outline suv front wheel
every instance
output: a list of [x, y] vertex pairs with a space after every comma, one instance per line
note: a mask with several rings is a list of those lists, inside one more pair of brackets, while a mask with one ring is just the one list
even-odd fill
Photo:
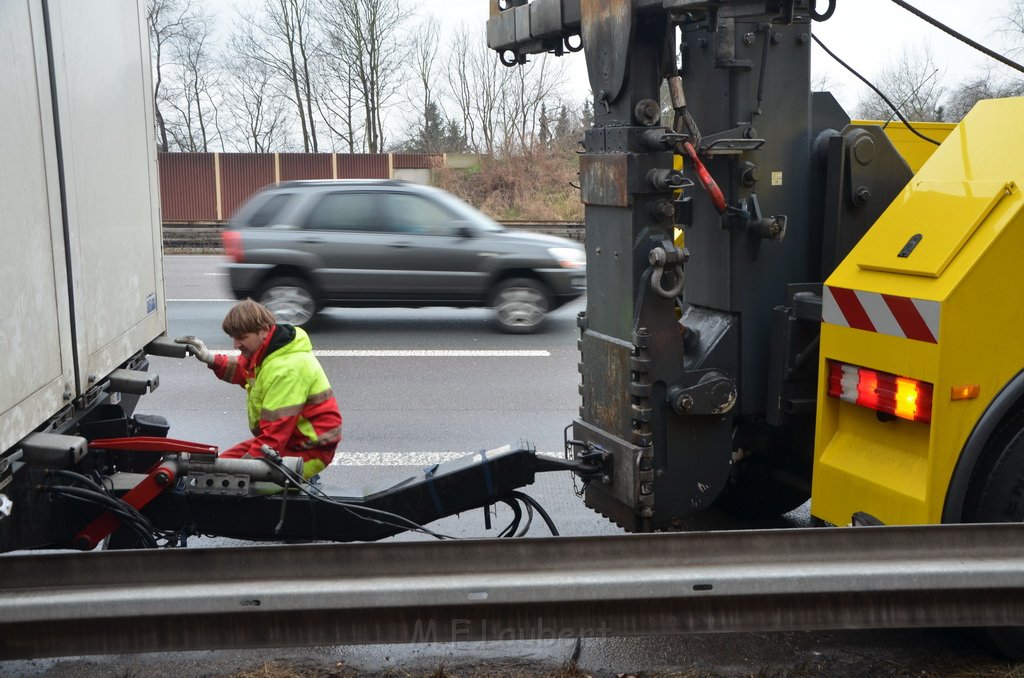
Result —
[[308, 283], [300, 278], [276, 278], [270, 280], [261, 288], [258, 301], [273, 313], [278, 322], [299, 326], [306, 325], [318, 311], [315, 297]]
[[526, 334], [535, 331], [540, 325], [549, 309], [547, 290], [537, 281], [527, 278], [515, 278], [502, 281], [494, 290], [491, 304], [494, 309], [499, 327], [506, 332], [516, 334]]

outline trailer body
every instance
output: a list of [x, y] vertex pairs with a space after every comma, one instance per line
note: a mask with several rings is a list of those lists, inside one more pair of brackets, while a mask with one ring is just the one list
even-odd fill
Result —
[[0, 109], [0, 234], [0, 275], [3, 358], [0, 362], [0, 494], [10, 487], [25, 458], [24, 440], [33, 433], [59, 433], [113, 404], [130, 413], [140, 391], [155, 387], [156, 377], [146, 374], [145, 346], [166, 331], [157, 166], [145, 3], [105, 0], [95, 3], [13, 0], [0, 5], [0, 101], [6, 102]]

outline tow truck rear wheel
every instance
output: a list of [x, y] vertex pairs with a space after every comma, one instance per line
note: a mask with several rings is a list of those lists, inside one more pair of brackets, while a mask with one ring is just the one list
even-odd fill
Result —
[[[997, 428], [974, 469], [965, 501], [964, 522], [1024, 522], [1024, 483], [1020, 483], [1024, 475], [1024, 407], [1011, 415]], [[1024, 627], [993, 627], [986, 630], [988, 640], [1000, 653], [1015, 661], [1024, 661]]]
[[734, 433], [734, 451], [730, 477], [724, 491], [715, 501], [716, 506], [729, 514], [747, 520], [779, 517], [804, 504], [810, 497], [808, 461], [803, 460], [798, 450], [809, 449], [792, 430], [774, 428], [762, 423], [753, 422], [740, 425]]

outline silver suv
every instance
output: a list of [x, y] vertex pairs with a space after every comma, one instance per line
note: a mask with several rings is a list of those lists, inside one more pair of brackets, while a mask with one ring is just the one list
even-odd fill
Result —
[[223, 234], [230, 285], [236, 298], [253, 297], [271, 309], [280, 321], [303, 326], [323, 307], [494, 307], [499, 328], [512, 333], [528, 333], [539, 327], [546, 313], [582, 295], [585, 289], [585, 253], [581, 245], [568, 239], [506, 229], [455, 197], [439, 189], [396, 181], [341, 180], [286, 182], [258, 192], [239, 208]]

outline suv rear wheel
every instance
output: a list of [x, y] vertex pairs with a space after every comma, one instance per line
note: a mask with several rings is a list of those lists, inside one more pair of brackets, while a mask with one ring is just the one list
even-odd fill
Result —
[[529, 278], [514, 278], [503, 281], [496, 287], [492, 296], [492, 305], [495, 311], [498, 324], [503, 331], [516, 334], [525, 334], [535, 331], [540, 325], [549, 309], [548, 294], [542, 284]]
[[258, 301], [273, 313], [278, 322], [291, 324], [295, 326], [302, 326], [307, 324], [317, 312], [317, 302], [309, 284], [304, 280], [297, 278], [273, 278], [261, 288]]

